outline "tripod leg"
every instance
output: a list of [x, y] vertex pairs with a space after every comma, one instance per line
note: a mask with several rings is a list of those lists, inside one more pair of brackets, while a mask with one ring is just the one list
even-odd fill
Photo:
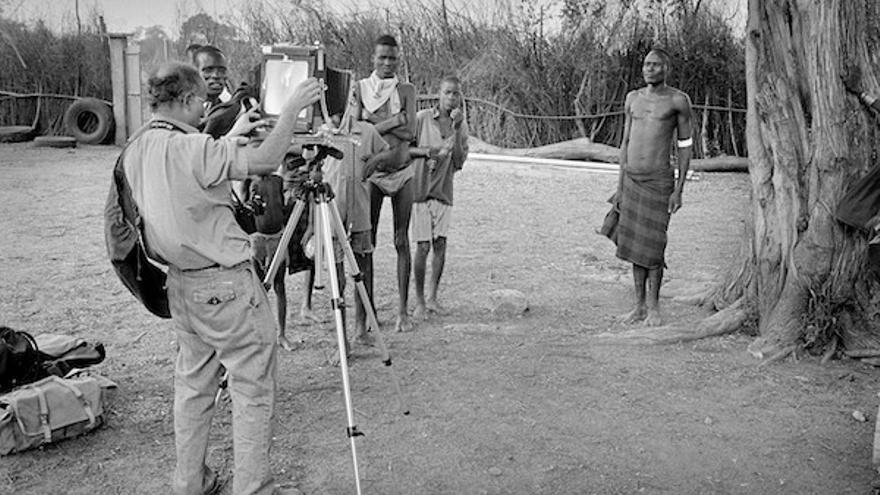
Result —
[[370, 328], [374, 330], [381, 354], [383, 364], [388, 367], [398, 398], [398, 407], [406, 416], [410, 411], [404, 405], [402, 388], [397, 376], [392, 367], [392, 360], [380, 328], [373, 304], [365, 285], [353, 251], [349, 243], [344, 241], [346, 237], [346, 232], [337, 207], [333, 198], [328, 203], [328, 207], [331, 218], [333, 230], [342, 245], [346, 263], [353, 277], [356, 289], [364, 306]]
[[324, 287], [322, 272], [322, 268], [324, 260], [324, 254], [323, 223], [323, 219], [319, 211], [320, 209], [319, 205], [313, 205], [313, 213], [312, 220], [314, 235], [313, 234], [314, 257], [315, 276], [314, 283], [315, 290], [322, 290]]
[[295, 204], [294, 209], [287, 223], [283, 232], [282, 237], [274, 254], [268, 270], [264, 277], [263, 284], [267, 291], [270, 288], [279, 269], [299, 219], [302, 214], [305, 207], [305, 202], [301, 200], [297, 200]]
[[326, 200], [322, 198], [317, 205], [321, 220], [320, 224], [322, 229], [320, 235], [323, 239], [323, 244], [327, 258], [329, 281], [332, 297], [331, 303], [333, 310], [336, 326], [338, 344], [340, 356], [340, 368], [342, 375], [345, 402], [348, 425], [347, 432], [351, 444], [357, 493], [361, 495], [361, 490], [356, 450], [355, 437], [361, 435], [354, 423], [354, 416], [349, 381], [347, 357], [347, 342], [344, 331], [342, 310], [343, 300], [339, 290], [338, 277], [332, 238], [329, 209]]

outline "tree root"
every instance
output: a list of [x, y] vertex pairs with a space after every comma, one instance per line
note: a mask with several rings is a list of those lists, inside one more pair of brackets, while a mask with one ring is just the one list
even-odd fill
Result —
[[620, 333], [603, 333], [595, 336], [595, 338], [610, 343], [647, 344], [670, 344], [694, 341], [700, 339], [728, 334], [736, 331], [747, 321], [749, 314], [744, 299], [740, 298], [728, 307], [706, 318], [700, 322], [696, 329], [692, 329], [678, 325], [668, 325], [659, 327], [635, 329]]
[[828, 363], [835, 355], [837, 351], [838, 347], [838, 339], [834, 338], [828, 348], [823, 355], [822, 359], [821, 359], [820, 363], [824, 365]]
[[784, 359], [796, 351], [799, 345], [790, 345], [780, 350], [763, 361], [758, 365], [759, 368], [766, 366]]
[[710, 301], [714, 295], [715, 291], [713, 288], [707, 288], [702, 291], [690, 294], [684, 294], [672, 297], [673, 301], [678, 303], [696, 306], [704, 306]]
[[661, 297], [670, 298], [675, 302], [684, 304], [700, 306], [704, 305], [711, 300], [716, 291], [716, 284], [706, 281], [681, 285], [673, 281], [661, 288]]

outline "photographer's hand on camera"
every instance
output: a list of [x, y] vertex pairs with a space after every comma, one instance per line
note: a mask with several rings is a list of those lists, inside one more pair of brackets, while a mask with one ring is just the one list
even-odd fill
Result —
[[315, 78], [309, 78], [298, 85], [283, 107], [273, 129], [259, 147], [250, 150], [248, 172], [252, 175], [266, 175], [272, 173], [282, 161], [290, 146], [291, 141], [295, 133], [295, 125], [299, 115], [303, 109], [316, 102], [320, 99], [322, 90], [321, 86]]
[[267, 121], [260, 118], [260, 114], [258, 109], [254, 107], [240, 115], [239, 116], [230, 130], [225, 137], [248, 136], [258, 127], [266, 125]]

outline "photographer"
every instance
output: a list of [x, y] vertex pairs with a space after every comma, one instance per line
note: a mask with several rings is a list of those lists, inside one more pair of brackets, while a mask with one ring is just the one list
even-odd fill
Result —
[[[275, 170], [287, 151], [300, 110], [318, 100], [321, 90], [313, 78], [301, 84], [286, 103], [273, 131], [258, 148], [245, 146], [245, 138], [227, 137], [215, 139], [195, 129], [203, 114], [208, 89], [198, 71], [189, 65], [174, 63], [161, 66], [147, 82], [153, 118], [133, 136], [122, 158], [125, 176], [142, 219], [144, 241], [150, 257], [168, 266], [168, 296], [177, 343], [175, 374], [174, 422], [177, 462], [172, 484], [175, 494], [208, 494], [219, 485], [216, 474], [205, 465], [211, 419], [222, 366], [230, 373], [229, 388], [232, 400], [235, 459], [233, 490], [235, 494], [265, 494], [278, 493], [268, 466], [275, 403], [276, 331], [267, 296], [253, 267], [249, 237], [236, 223], [230, 201], [230, 180], [241, 180], [250, 175], [266, 175]], [[247, 114], [234, 125], [231, 135], [247, 133], [264, 122], [250, 122]]]

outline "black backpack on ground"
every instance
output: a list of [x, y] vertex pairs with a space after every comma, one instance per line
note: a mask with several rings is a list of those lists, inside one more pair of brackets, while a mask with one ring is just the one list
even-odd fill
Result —
[[39, 351], [33, 337], [28, 333], [14, 330], [8, 327], [0, 326], [0, 393], [8, 391], [18, 386], [35, 381], [48, 375], [41, 365], [44, 356]]
[[[56, 355], [48, 354], [40, 350], [34, 337], [23, 331], [17, 331], [8, 327], [0, 326], [0, 393], [4, 393], [22, 385], [34, 382], [50, 375], [64, 377], [74, 368], [85, 368], [103, 361], [106, 355], [103, 344], [99, 342], [94, 344], [80, 341], [63, 352]], [[73, 337], [68, 338], [73, 341]]]
[[71, 370], [85, 368], [103, 361], [106, 355], [105, 349], [102, 343], [98, 342], [93, 344], [84, 341], [59, 355], [50, 355], [39, 351], [44, 359], [41, 366], [47, 375], [53, 375], [61, 377], [66, 377]]

